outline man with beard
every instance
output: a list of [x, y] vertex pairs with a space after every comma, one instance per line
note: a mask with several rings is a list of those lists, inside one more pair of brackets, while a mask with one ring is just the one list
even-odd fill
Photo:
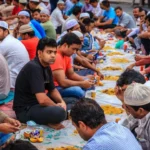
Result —
[[15, 89], [15, 94], [14, 103], [13, 107], [16, 113], [17, 119], [24, 123], [25, 123], [30, 120], [32, 120], [39, 124], [49, 125], [51, 127], [57, 129], [59, 129], [63, 127], [60, 123], [62, 121], [66, 118], [66, 105], [64, 101], [55, 87], [53, 81], [52, 73], [50, 68], [49, 65], [54, 63], [55, 62], [57, 45], [56, 41], [52, 39], [44, 38], [39, 41], [39, 42], [37, 47], [36, 58], [25, 65], [24, 67], [19, 74], [17, 78]]

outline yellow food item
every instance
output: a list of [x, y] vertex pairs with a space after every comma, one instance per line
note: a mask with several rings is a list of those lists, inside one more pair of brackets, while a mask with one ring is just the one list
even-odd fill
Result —
[[110, 60], [114, 63], [129, 63], [130, 61], [128, 59], [124, 58], [113, 58]]
[[102, 94], [103, 93], [110, 95], [115, 95], [115, 91], [114, 88], [110, 88], [108, 89], [102, 90]]
[[[121, 108], [120, 108], [110, 105], [104, 105], [100, 107], [104, 110], [105, 115], [106, 114], [111, 115], [114, 114], [112, 115], [121, 114], [125, 111]], [[118, 119], [119, 119], [119, 118], [118, 117]]]
[[118, 123], [121, 119], [122, 118], [116, 118], [115, 122]]
[[105, 61], [101, 59], [100, 62], [101, 63], [103, 63]]
[[65, 146], [67, 147], [63, 147], [51, 148], [47, 148], [47, 150], [80, 150], [80, 148], [77, 148], [73, 146]]
[[103, 84], [100, 80], [98, 84], [99, 86], [103, 86], [104, 84], [104, 82]]
[[110, 50], [116, 50], [116, 49], [108, 45], [104, 46], [103, 50], [105, 51]]
[[122, 70], [122, 68], [121, 67], [109, 66], [104, 68], [101, 70], [106, 70], [104, 71], [111, 70], [109, 71], [114, 70], [112, 71], [118, 70]]
[[34, 143], [38, 142], [38, 139], [36, 138], [30, 138], [30, 140], [33, 144]]
[[119, 76], [106, 76], [105, 75], [104, 80], [115, 80], [115, 81], [119, 79]]
[[40, 143], [44, 141], [44, 138], [42, 137], [38, 138], [37, 137], [37, 142], [38, 142]]
[[24, 138], [30, 138], [30, 132], [26, 131], [28, 132], [24, 132]]
[[72, 135], [76, 136], [78, 133], [78, 131], [76, 130], [74, 130]]
[[107, 56], [111, 56], [118, 55], [124, 55], [122, 53], [115, 51], [116, 52], [111, 52], [107, 54]]

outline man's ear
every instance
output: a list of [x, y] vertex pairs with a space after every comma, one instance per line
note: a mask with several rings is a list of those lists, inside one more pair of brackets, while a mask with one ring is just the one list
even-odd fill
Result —
[[79, 128], [85, 130], [86, 130], [87, 126], [83, 123], [85, 122], [79, 121], [78, 122]]

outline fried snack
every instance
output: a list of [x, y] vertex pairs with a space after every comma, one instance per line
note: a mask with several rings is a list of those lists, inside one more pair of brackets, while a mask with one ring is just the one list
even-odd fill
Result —
[[108, 66], [102, 69], [103, 70], [107, 71], [107, 70], [111, 71], [122, 70], [122, 68], [120, 67], [110, 66]]
[[104, 80], [112, 80], [117, 81], [119, 78], [119, 76], [106, 76], [105, 75]]
[[100, 81], [99, 80], [98, 86], [104, 86], [104, 83]]
[[107, 54], [107, 56], [111, 56], [118, 55], [124, 55], [122, 53], [115, 51], [116, 52], [111, 52]]
[[80, 150], [82, 149], [72, 146], [67, 146], [65, 147], [50, 148], [47, 148], [47, 150]]
[[77, 134], [78, 136], [78, 131], [76, 130], [74, 130], [72, 135], [76, 136]]
[[122, 108], [120, 108], [110, 105], [104, 105], [100, 107], [103, 109], [105, 114], [112, 115], [122, 114], [124, 111]]
[[115, 95], [115, 91], [114, 88], [109, 88], [101, 91], [103, 92], [101, 93], [104, 93], [110, 95]]
[[103, 50], [105, 51], [112, 50], [116, 50], [116, 49], [108, 45], [104, 46]]
[[110, 60], [114, 63], [129, 63], [130, 61], [128, 59], [124, 58], [113, 58]]
[[115, 122], [118, 123], [121, 119], [122, 118], [116, 118]]

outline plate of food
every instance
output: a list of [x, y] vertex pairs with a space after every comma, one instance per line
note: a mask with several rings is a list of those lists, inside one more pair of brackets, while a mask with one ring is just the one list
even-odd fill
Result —
[[112, 56], [119, 55], [123, 55], [123, 54], [117, 51], [113, 51], [115, 52], [111, 52], [106, 55], [108, 56]]
[[129, 63], [130, 62], [127, 58], [119, 57], [121, 58], [117, 57], [116, 58], [112, 58], [111, 61], [111, 62], [116, 63]]
[[117, 81], [119, 78], [119, 76], [115, 76], [107, 75], [109, 76], [104, 76], [104, 80], [108, 80]]
[[105, 67], [101, 70], [106, 71], [118, 71], [121, 70], [119, 71], [123, 70], [121, 67], [117, 66], [109, 66]]
[[115, 95], [115, 91], [114, 88], [109, 88], [107, 89], [101, 91], [101, 92], [108, 95]]

